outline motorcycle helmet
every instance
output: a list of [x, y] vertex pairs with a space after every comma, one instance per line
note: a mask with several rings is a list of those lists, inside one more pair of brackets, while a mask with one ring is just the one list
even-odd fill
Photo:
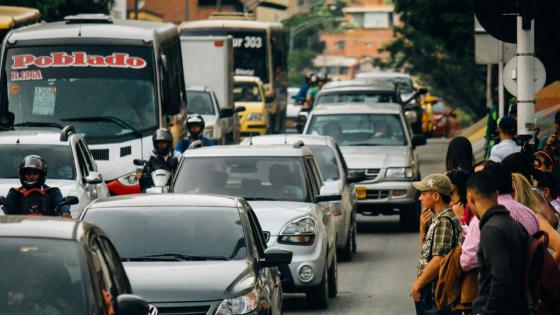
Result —
[[[41, 157], [37, 155], [28, 155], [22, 160], [19, 165], [19, 175], [20, 181], [23, 187], [27, 189], [40, 188], [45, 182], [47, 174], [47, 165], [45, 161]], [[31, 170], [35, 171], [39, 173], [39, 178], [34, 181], [30, 181], [26, 180], [24, 174], [26, 170]]]
[[[169, 152], [171, 152], [173, 144], [173, 138], [171, 134], [167, 129], [161, 128], [157, 130], [153, 134], [152, 138], [154, 149], [158, 154], [165, 155], [169, 154]], [[165, 142], [169, 145], [164, 149], [160, 149], [158, 145], [157, 146], [158, 142]]]
[[[202, 116], [198, 114], [193, 114], [188, 116], [185, 125], [187, 131], [193, 139], [199, 139], [202, 134], [203, 134], [205, 126], [205, 122]], [[200, 132], [196, 134], [194, 134], [191, 130], [191, 126], [196, 125], [198, 125], [197, 124], [201, 126]]]

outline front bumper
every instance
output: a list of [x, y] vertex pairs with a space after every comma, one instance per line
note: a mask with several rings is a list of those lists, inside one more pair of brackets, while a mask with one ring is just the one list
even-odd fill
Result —
[[355, 189], [365, 188], [366, 192], [366, 197], [363, 199], [356, 198], [357, 209], [359, 213], [382, 214], [392, 214], [396, 213], [395, 208], [400, 209], [411, 205], [416, 202], [416, 189], [412, 186], [412, 182], [406, 181], [382, 181], [384, 182], [368, 183], [359, 183], [355, 184]]
[[[326, 263], [326, 252], [327, 250], [326, 241], [318, 235], [313, 244], [308, 246], [296, 245], [291, 245], [281, 244], [277, 242], [278, 236], [272, 236], [267, 247], [273, 247], [282, 248], [293, 252], [292, 262], [288, 265], [279, 267], [281, 274], [282, 288], [284, 292], [291, 293], [302, 293], [306, 292], [311, 288], [319, 285], [322, 277], [324, 268], [327, 268]], [[313, 270], [313, 276], [311, 280], [307, 282], [302, 281], [299, 276], [299, 271], [305, 266], [310, 266]]]

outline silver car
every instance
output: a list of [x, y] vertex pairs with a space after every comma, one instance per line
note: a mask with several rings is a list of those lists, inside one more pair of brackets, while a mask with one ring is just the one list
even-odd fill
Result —
[[336, 142], [332, 137], [305, 135], [269, 135], [254, 137], [251, 139], [245, 139], [241, 144], [267, 145], [292, 144], [302, 141], [313, 153], [323, 180], [323, 185], [321, 188], [321, 194], [341, 194], [341, 201], [335, 201], [330, 204], [330, 213], [335, 217], [336, 223], [337, 236], [336, 240], [339, 257], [344, 260], [351, 260], [352, 254], [356, 251], [357, 243], [356, 209], [353, 192], [352, 182], [366, 178], [360, 177], [348, 177], [346, 162]]
[[426, 141], [424, 135], [413, 135], [409, 125], [405, 120], [400, 104], [336, 104], [318, 106], [312, 112], [304, 130], [304, 134], [331, 136], [335, 138], [340, 147], [348, 166], [350, 175], [365, 176], [367, 179], [355, 185], [358, 212], [366, 215], [391, 214], [400, 214], [400, 227], [404, 230], [412, 230], [417, 228], [419, 223], [419, 204], [416, 197], [416, 192], [411, 183], [420, 178], [419, 166], [417, 154], [414, 149], [418, 145], [424, 145]]
[[217, 144], [225, 144], [231, 141], [227, 136], [233, 134], [233, 126], [231, 123], [231, 115], [227, 115], [226, 111], [231, 113], [231, 109], [227, 109], [222, 112], [219, 107], [217, 98], [215, 94], [211, 89], [204, 87], [187, 87], [186, 92], [188, 108], [188, 114], [200, 114], [203, 118], [205, 122], [205, 136], [213, 141]]
[[289, 145], [275, 146], [244, 145], [207, 147], [186, 151], [174, 179], [171, 190], [180, 193], [199, 193], [228, 195], [245, 198], [254, 210], [263, 229], [269, 236], [267, 242], [267, 246], [283, 248], [293, 252], [292, 264], [280, 267], [283, 288], [284, 292], [305, 292], [309, 301], [314, 307], [323, 308], [328, 307], [328, 298], [337, 295], [337, 267], [335, 222], [329, 211], [328, 201], [340, 200], [340, 195], [320, 196], [322, 180], [312, 152], [307, 148], [299, 143], [293, 146]]
[[62, 130], [51, 127], [40, 127], [41, 123], [22, 123], [30, 127], [18, 127], [14, 130], [0, 132], [0, 163], [3, 167], [0, 172], [0, 196], [6, 196], [10, 188], [21, 186], [18, 173], [18, 164], [27, 155], [39, 155], [47, 162], [48, 170], [46, 184], [60, 189], [63, 197], [74, 196], [78, 198], [79, 203], [71, 207], [72, 217], [77, 218], [88, 203], [95, 199], [109, 196], [109, 191], [101, 175], [97, 170], [97, 166], [85, 142], [80, 135], [74, 132], [72, 128], [67, 127]]

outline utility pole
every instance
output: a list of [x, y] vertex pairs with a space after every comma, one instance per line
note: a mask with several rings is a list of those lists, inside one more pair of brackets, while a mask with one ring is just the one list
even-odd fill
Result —
[[518, 112], [517, 125], [518, 135], [528, 137], [533, 135], [535, 130], [534, 112], [535, 102], [534, 98], [535, 92], [534, 48], [534, 21], [522, 16], [517, 16], [517, 87], [518, 91], [517, 96], [517, 114]]
[[134, 0], [134, 19], [137, 20], [138, 20], [138, 15], [139, 11], [138, 13], [139, 7], [138, 9], [139, 4], [139, 0]]
[[184, 0], [184, 16], [183, 20], [185, 21], [188, 21], [189, 19], [189, 0]]

